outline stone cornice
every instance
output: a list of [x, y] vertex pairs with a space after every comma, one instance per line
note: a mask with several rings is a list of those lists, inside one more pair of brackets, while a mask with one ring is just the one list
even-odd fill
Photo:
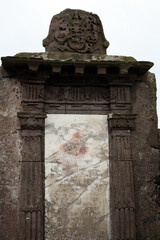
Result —
[[136, 74], [136, 76], [146, 73], [153, 65], [153, 62], [141, 61], [136, 61], [133, 57], [117, 56], [98, 55], [80, 54], [75, 54], [57, 53], [53, 54], [41, 53], [21, 53], [11, 57], [2, 57], [2, 66], [7, 70], [11, 70], [16, 72], [17, 75], [19, 70], [22, 76], [24, 72], [19, 69], [25, 69], [24, 73], [26, 74], [26, 71], [32, 72], [39, 73], [41, 68], [45, 68], [45, 72], [49, 74], [55, 73], [59, 73], [63, 72], [63, 67], [72, 67], [73, 74], [83, 75], [85, 72], [87, 67], [94, 67], [97, 75], [105, 76], [110, 75], [110, 71], [113, 75], [113, 71], [117, 77], [122, 78], [127, 77], [130, 75]]

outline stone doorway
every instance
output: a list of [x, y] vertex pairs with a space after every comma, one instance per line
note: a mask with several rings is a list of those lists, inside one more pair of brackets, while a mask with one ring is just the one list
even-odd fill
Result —
[[[3, 187], [4, 199], [8, 199], [8, 205], [4, 208], [4, 218], [7, 222], [3, 221], [3, 239], [17, 239], [21, 240], [28, 239], [45, 240], [45, 170], [44, 142], [45, 134], [45, 119], [48, 114], [63, 114], [64, 121], [68, 114], [76, 114], [80, 119], [80, 115], [104, 115], [109, 117], [107, 122], [105, 118], [104, 127], [108, 123], [109, 140], [110, 208], [111, 230], [110, 239], [130, 239], [156, 239], [159, 234], [159, 228], [151, 220], [158, 216], [152, 200], [149, 196], [153, 196], [155, 186], [150, 184], [148, 176], [158, 176], [159, 150], [157, 128], [155, 76], [147, 71], [154, 65], [150, 62], [138, 61], [132, 57], [120, 56], [106, 56], [106, 49], [109, 45], [104, 36], [102, 25], [98, 16], [94, 14], [80, 10], [67, 9], [52, 18], [48, 36], [42, 41], [46, 51], [42, 53], [19, 53], [14, 56], [2, 58], [1, 84], [2, 108], [3, 114], [1, 118], [2, 126], [2, 150], [6, 150], [4, 156], [4, 173]], [[64, 190], [65, 195], [57, 199], [66, 199], [59, 212], [62, 216], [55, 214], [56, 208], [52, 209], [48, 203], [47, 221], [57, 221], [58, 232], [54, 239], [74, 239], [78, 240], [85, 239], [90, 240], [103, 239], [103, 227], [100, 236], [95, 234], [95, 239], [91, 234], [96, 219], [98, 225], [104, 220], [99, 217], [108, 212], [106, 208], [102, 211], [102, 200], [96, 192], [90, 200], [91, 205], [69, 213], [69, 221], [66, 215], [66, 205], [69, 205], [83, 193], [85, 186], [68, 196], [67, 193], [72, 193], [71, 183], [68, 191]], [[53, 180], [56, 181], [65, 177], [66, 171], [70, 174], [78, 169], [84, 168], [82, 158], [90, 147], [84, 145], [85, 141], [84, 137], [86, 133], [80, 134], [73, 132], [67, 142], [61, 142], [60, 154], [64, 157], [72, 155], [80, 159], [75, 161], [71, 158], [66, 160], [67, 166], [62, 167], [62, 159], [60, 163], [61, 175]], [[53, 239], [50, 235], [56, 230], [50, 224], [50, 229], [46, 229], [47, 239]], [[72, 223], [79, 225], [79, 233], [74, 232], [74, 228], [68, 232], [63, 228], [71, 229]], [[92, 172], [92, 178], [86, 177], [86, 182], [92, 180], [97, 181], [97, 173]], [[97, 211], [92, 204], [94, 196], [98, 203], [99, 202]], [[85, 221], [74, 221], [74, 213], [78, 219], [85, 215]], [[57, 181], [53, 188], [55, 194]], [[5, 174], [7, 168], [10, 172]], [[72, 186], [75, 187], [75, 179]], [[13, 188], [16, 194], [12, 194]], [[59, 224], [64, 222], [63, 227]], [[81, 153], [79, 157], [75, 155]]]
[[109, 187], [110, 183], [109, 172], [109, 156], [107, 115], [86, 115], [54, 114], [48, 114], [45, 123], [45, 239], [50, 240], [54, 238], [55, 240], [66, 239], [81, 239], [85, 240], [92, 239], [110, 239], [110, 214]]

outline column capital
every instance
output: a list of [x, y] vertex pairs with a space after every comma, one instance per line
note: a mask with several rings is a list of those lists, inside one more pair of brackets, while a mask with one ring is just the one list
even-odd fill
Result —
[[17, 115], [20, 121], [21, 130], [22, 129], [35, 130], [44, 129], [44, 119], [48, 116], [44, 113], [24, 112], [18, 112]]
[[134, 130], [135, 128], [135, 124], [136, 114], [109, 114], [108, 116], [109, 128], [112, 130], [116, 129], [119, 130]]

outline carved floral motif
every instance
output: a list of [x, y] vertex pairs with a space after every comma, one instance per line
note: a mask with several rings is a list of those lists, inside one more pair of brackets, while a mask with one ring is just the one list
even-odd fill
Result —
[[44, 129], [44, 120], [46, 116], [45, 114], [35, 114], [29, 113], [31, 114], [23, 113], [18, 113], [18, 115], [20, 122], [21, 129], [28, 129], [33, 130], [40, 129]]
[[134, 129], [135, 127], [135, 121], [134, 119], [124, 118], [116, 118], [114, 119], [115, 118], [109, 120], [109, 127], [112, 129]]
[[109, 89], [107, 88], [95, 87], [97, 88], [91, 87], [54, 87], [53, 89], [49, 89], [49, 91], [51, 91], [49, 96], [49, 100], [60, 101], [79, 102], [102, 102], [109, 101]]

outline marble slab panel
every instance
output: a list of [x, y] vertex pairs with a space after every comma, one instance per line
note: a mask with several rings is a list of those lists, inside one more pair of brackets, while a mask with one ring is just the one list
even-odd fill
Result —
[[109, 179], [109, 160], [108, 135], [107, 116], [103, 115], [61, 115], [51, 114], [47, 116], [45, 127], [45, 240], [106, 240], [110, 239], [110, 224]]

